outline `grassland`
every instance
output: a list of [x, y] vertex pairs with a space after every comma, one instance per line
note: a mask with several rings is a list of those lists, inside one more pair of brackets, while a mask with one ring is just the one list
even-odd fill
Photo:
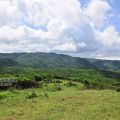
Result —
[[[83, 84], [77, 82], [75, 86], [66, 86], [64, 81], [64, 83], [61, 83], [61, 90], [56, 90], [53, 83], [51, 84], [45, 85], [41, 88], [30, 89], [24, 90], [19, 90], [13, 89], [5, 91], [0, 92], [0, 120], [120, 120], [120, 92], [116, 92], [115, 90], [85, 90]], [[32, 94], [35, 93], [34, 95]]]
[[[1, 87], [0, 96], [0, 120], [120, 120], [120, 71], [107, 71], [95, 69], [67, 68], [60, 69], [54, 68], [55, 69], [47, 68], [48, 69], [28, 68], [6, 67], [4, 68], [0, 68], [0, 81], [4, 86], [4, 87]], [[11, 87], [7, 87], [7, 89], [4, 89], [6, 84], [3, 84], [5, 79], [10, 83], [14, 85]], [[15, 82], [12, 83], [11, 78], [14, 78]], [[40, 86], [35, 86], [36, 84]]]

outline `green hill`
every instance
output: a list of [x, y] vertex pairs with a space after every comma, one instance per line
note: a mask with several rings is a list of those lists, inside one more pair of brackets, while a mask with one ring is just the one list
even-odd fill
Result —
[[0, 66], [5, 67], [10, 66], [25, 67], [42, 68], [65, 68], [72, 67], [89, 68], [96, 68], [112, 70], [116, 70], [120, 69], [120, 61], [110, 61], [106, 60], [90, 59], [76, 57], [72, 57], [67, 55], [62, 54], [50, 53], [44, 53], [39, 52], [35, 53], [0, 53]]
[[107, 60], [93, 59], [87, 59], [89, 62], [93, 64], [100, 69], [107, 70], [119, 70], [120, 68], [120, 61], [116, 60]]
[[[29, 67], [46, 68], [52, 68], [57, 67], [55, 68], [71, 67], [87, 67], [94, 68], [95, 66], [87, 60], [83, 58], [75, 58], [67, 55], [52, 53], [10, 53], [12, 54], [6, 53], [1, 53], [0, 55], [0, 59], [5, 59], [3, 60], [7, 59], [9, 63], [10, 61], [11, 60], [11, 62], [13, 61], [17, 63], [16, 66]], [[4, 66], [8, 66], [8, 64], [5, 64], [3, 63]], [[12, 63], [11, 66], [13, 66]], [[9, 61], [8, 59], [10, 59]], [[2, 65], [2, 62], [1, 63]]]

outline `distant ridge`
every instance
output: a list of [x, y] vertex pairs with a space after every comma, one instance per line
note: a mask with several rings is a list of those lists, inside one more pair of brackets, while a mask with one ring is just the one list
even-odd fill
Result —
[[60, 68], [73, 67], [90, 68], [96, 68], [108, 70], [116, 70], [120, 69], [120, 61], [116, 60], [108, 60], [92, 59], [76, 57], [72, 57], [68, 55], [52, 53], [47, 53], [37, 52], [35, 53], [0, 53], [0, 67], [6, 67], [10, 66], [25, 67], [44, 68]]

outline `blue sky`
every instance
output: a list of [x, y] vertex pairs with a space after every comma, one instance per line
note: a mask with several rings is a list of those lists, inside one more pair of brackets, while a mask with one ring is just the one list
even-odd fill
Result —
[[120, 4], [120, 0], [43, 0], [23, 0], [25, 1], [17, 0], [0, 0], [0, 52], [4, 53], [7, 52], [53, 52], [67, 54], [74, 56], [85, 57], [95, 58], [108, 59], [115, 59], [120, 60]]

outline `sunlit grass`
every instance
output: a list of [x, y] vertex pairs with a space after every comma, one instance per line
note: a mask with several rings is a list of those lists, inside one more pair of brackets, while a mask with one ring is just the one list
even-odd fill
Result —
[[[6, 96], [2, 98], [4, 99], [0, 99], [0, 120], [119, 120], [120, 118], [120, 93], [112, 90], [81, 90], [83, 86], [81, 85], [83, 84], [79, 84], [76, 86], [67, 87], [62, 85], [62, 89], [61, 91], [57, 91], [57, 90], [53, 92], [50, 90], [52, 85], [49, 86], [50, 88], [46, 90], [37, 89], [17, 90], [0, 92], [0, 96], [4, 95]], [[30, 99], [26, 97], [32, 93], [34, 91], [37, 96]]]

